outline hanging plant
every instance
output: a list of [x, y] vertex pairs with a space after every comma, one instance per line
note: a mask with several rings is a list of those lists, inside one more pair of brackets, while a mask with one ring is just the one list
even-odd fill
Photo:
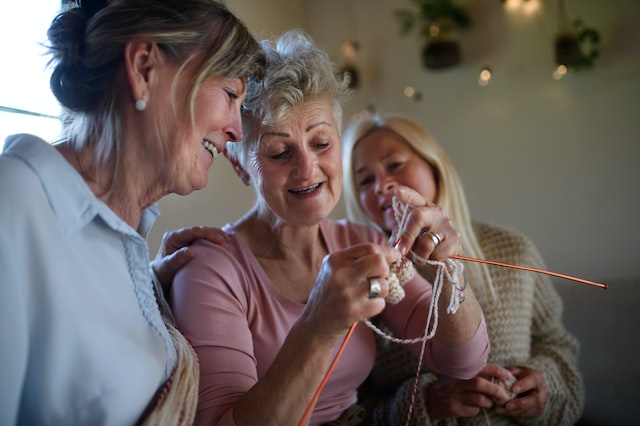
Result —
[[464, 8], [456, 4], [451, 0], [410, 0], [416, 8], [400, 8], [393, 11], [394, 15], [399, 21], [401, 35], [406, 35], [417, 29], [420, 36], [424, 38], [425, 42], [423, 49], [423, 63], [427, 68], [438, 69], [449, 67], [458, 63], [461, 59], [460, 50], [457, 42], [451, 34], [454, 29], [470, 27], [471, 22], [470, 17]]
[[573, 23], [574, 32], [559, 35], [556, 39], [556, 63], [559, 65], [564, 65], [573, 70], [577, 71], [584, 69], [592, 68], [600, 53], [599, 49], [601, 37], [600, 33], [596, 28], [587, 26], [582, 20], [578, 18]]
[[555, 60], [557, 65], [564, 65], [570, 70], [578, 71], [582, 69], [593, 67], [600, 53], [599, 49], [601, 37], [600, 32], [594, 27], [587, 26], [583, 20], [579, 18], [574, 19], [571, 25], [569, 25], [569, 19], [565, 4], [563, 0], [559, 0], [558, 4], [559, 16], [559, 31], [555, 41]]

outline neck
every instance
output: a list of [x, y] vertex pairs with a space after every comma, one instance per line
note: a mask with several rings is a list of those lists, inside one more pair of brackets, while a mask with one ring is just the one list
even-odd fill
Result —
[[317, 259], [321, 259], [327, 254], [327, 248], [320, 234], [320, 225], [293, 225], [285, 222], [271, 215], [260, 214], [255, 208], [236, 223], [237, 227], [248, 242], [254, 255], [259, 258], [267, 258], [273, 260], [279, 259], [284, 260], [296, 259], [315, 264]]
[[80, 151], [76, 151], [68, 144], [60, 144], [57, 148], [62, 155], [79, 173], [96, 197], [105, 203], [119, 217], [134, 229], [138, 227], [142, 210], [152, 204], [160, 198], [159, 196], [154, 197], [149, 194], [154, 192], [142, 184], [150, 179], [144, 179], [141, 167], [128, 164], [136, 163], [123, 161], [119, 163], [109, 159], [102, 165], [97, 165], [95, 159], [95, 149], [87, 149]]

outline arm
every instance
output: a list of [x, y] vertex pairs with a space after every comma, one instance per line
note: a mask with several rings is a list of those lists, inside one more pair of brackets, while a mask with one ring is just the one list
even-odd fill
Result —
[[[199, 357], [201, 375], [197, 424], [284, 424], [301, 418], [330, 363], [337, 345], [341, 342], [347, 329], [355, 322], [378, 313], [384, 305], [381, 299], [367, 299], [368, 285], [364, 277], [382, 275], [389, 262], [379, 253], [384, 247], [365, 245], [336, 252], [325, 258], [313, 290], [301, 316], [293, 320], [292, 327], [282, 326], [282, 338], [277, 340], [268, 339], [275, 326], [265, 323], [256, 324], [269, 314], [270, 295], [260, 294], [260, 287], [251, 287], [249, 282], [254, 273], [237, 261], [243, 254], [227, 252], [222, 246], [210, 244], [207, 251], [201, 251], [198, 242], [195, 259], [178, 273], [172, 290], [177, 321], [179, 326], [193, 346]], [[264, 351], [274, 354], [271, 362], [266, 361], [259, 365], [257, 359], [271, 356]], [[253, 347], [256, 339], [266, 340], [261, 348]], [[253, 328], [261, 330], [259, 336], [253, 336]], [[377, 251], [374, 255], [365, 254], [372, 250]], [[263, 312], [257, 311], [261, 305], [265, 307]], [[355, 281], [363, 284], [354, 286]]]
[[[403, 287], [407, 296], [397, 305], [387, 307], [383, 313], [384, 322], [400, 337], [412, 338], [424, 335], [432, 297], [438, 297], [437, 309], [433, 313], [432, 321], [438, 321], [434, 338], [428, 341], [429, 348], [427, 361], [434, 370], [457, 378], [470, 378], [477, 374], [486, 362], [489, 351], [489, 343], [482, 311], [471, 287], [467, 287], [464, 294], [465, 299], [455, 314], [448, 314], [447, 310], [454, 288], [445, 276], [441, 294], [433, 293], [431, 287], [418, 274]], [[411, 253], [416, 261], [420, 262], [428, 259], [442, 262], [460, 253], [461, 247], [460, 236], [443, 210], [435, 206], [431, 206], [417, 193], [407, 188], [396, 191], [397, 200], [412, 206], [404, 222], [395, 230], [392, 242], [404, 256]], [[427, 229], [440, 235], [442, 242], [436, 246], [430, 238], [420, 238], [421, 231]], [[455, 277], [462, 284], [464, 278], [459, 274]], [[420, 350], [414, 345], [414, 350]]]
[[[547, 275], [536, 274], [534, 282], [533, 317], [531, 335], [531, 357], [527, 360], [511, 367], [518, 380], [514, 386], [514, 392], [524, 394], [496, 410], [497, 413], [513, 416], [531, 416], [527, 423], [532, 424], [547, 423], [552, 424], [573, 424], [580, 418], [584, 404], [584, 391], [582, 378], [578, 368], [579, 343], [565, 328], [562, 322], [562, 300]], [[529, 263], [536, 267], [545, 268], [544, 264], [536, 248], [530, 242], [529, 251]]]
[[0, 297], [0, 360], [0, 376], [3, 380], [0, 384], [0, 424], [17, 424], [19, 409], [21, 402], [21, 390], [24, 386], [23, 379], [26, 374], [28, 355], [28, 338], [29, 340], [26, 297], [22, 290], [28, 291], [28, 286], [23, 277], [20, 277], [15, 265], [22, 262], [14, 257], [9, 232], [1, 232], [0, 237], [0, 271], [2, 271], [2, 297]]

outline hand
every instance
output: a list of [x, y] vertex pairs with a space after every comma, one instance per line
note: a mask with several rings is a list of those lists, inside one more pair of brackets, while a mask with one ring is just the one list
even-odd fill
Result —
[[438, 380], [427, 387], [426, 397], [427, 401], [427, 412], [432, 420], [444, 419], [456, 417], [473, 417], [479, 415], [482, 407], [488, 409], [494, 406], [494, 400], [505, 401], [509, 399], [509, 395], [501, 385], [492, 382], [491, 378], [498, 378], [505, 381], [510, 375], [509, 371], [497, 365], [487, 363], [479, 375], [469, 380], [462, 380], [441, 376]]
[[[409, 187], [397, 186], [394, 195], [401, 203], [409, 206], [404, 223], [392, 231], [391, 244], [397, 248], [404, 256], [410, 251], [422, 259], [444, 260], [461, 253], [461, 237], [446, 214], [443, 209], [426, 201], [419, 193]], [[435, 233], [441, 242], [436, 245], [433, 240], [426, 235], [427, 230]]]
[[[353, 323], [375, 316], [383, 310], [385, 306], [384, 298], [388, 293], [389, 285], [386, 279], [389, 273], [389, 265], [398, 258], [397, 252], [389, 246], [368, 243], [356, 245], [342, 250], [335, 251], [324, 258], [314, 286], [311, 291], [301, 320], [312, 324], [316, 332], [331, 339], [342, 336]], [[372, 298], [368, 296], [370, 288], [369, 278], [377, 278], [381, 286], [381, 291], [378, 297]]]
[[155, 260], [152, 261], [150, 265], [154, 271], [158, 280], [166, 291], [170, 286], [177, 271], [194, 258], [195, 254], [189, 246], [194, 240], [203, 238], [218, 244], [222, 244], [229, 241], [229, 237], [221, 230], [217, 228], [207, 227], [187, 227], [176, 230], [170, 231], [164, 233], [161, 244], [158, 250]]
[[545, 379], [544, 375], [541, 371], [525, 368], [515, 367], [511, 367], [510, 371], [516, 376], [517, 380], [512, 387], [512, 391], [518, 395], [503, 406], [496, 407], [495, 412], [502, 415], [509, 416], [537, 416], [543, 412], [548, 400], [549, 394], [549, 389]]

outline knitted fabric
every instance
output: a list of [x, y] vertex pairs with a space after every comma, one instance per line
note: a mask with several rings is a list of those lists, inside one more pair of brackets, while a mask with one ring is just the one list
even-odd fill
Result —
[[[564, 328], [562, 321], [562, 300], [547, 275], [491, 265], [490, 270], [496, 295], [495, 300], [490, 300], [482, 306], [491, 344], [489, 362], [506, 367], [520, 366], [542, 371], [549, 388], [549, 396], [544, 413], [535, 417], [505, 417], [488, 410], [473, 418], [459, 418], [431, 422], [426, 412], [425, 402], [426, 386], [438, 379], [434, 373], [425, 372], [421, 375], [410, 424], [415, 425], [574, 425], [579, 418], [584, 406], [584, 393], [582, 377], [578, 369], [579, 342]], [[416, 373], [417, 357], [402, 345], [379, 341], [377, 358], [372, 373], [361, 389], [361, 402], [367, 409], [369, 425], [401, 425], [405, 423]], [[474, 230], [486, 259], [521, 265], [545, 268], [539, 252], [529, 239], [518, 232], [486, 224], [474, 223]], [[482, 283], [468, 283], [472, 288]]]
[[168, 302], [164, 295], [163, 289], [156, 276], [154, 271], [150, 268], [154, 290], [163, 320], [170, 334], [177, 353], [177, 363], [171, 375], [159, 391], [137, 424], [141, 426], [161, 426], [165, 425], [180, 426], [190, 426], [194, 421], [197, 404], [199, 381], [199, 367], [197, 355], [187, 340], [176, 327], [176, 322]]

